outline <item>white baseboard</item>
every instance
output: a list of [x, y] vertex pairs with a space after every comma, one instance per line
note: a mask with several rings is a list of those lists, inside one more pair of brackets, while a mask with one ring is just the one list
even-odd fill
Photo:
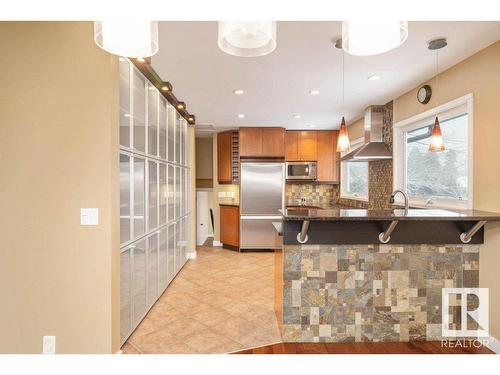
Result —
[[213, 244], [213, 246], [216, 247], [221, 247], [224, 245], [219, 241], [215, 241], [214, 239]]
[[488, 343], [487, 347], [495, 353], [498, 354], [500, 354], [500, 340], [499, 340], [492, 336], [491, 335], [488, 339]]
[[188, 259], [196, 259], [197, 255], [196, 251], [194, 251], [192, 252], [186, 253], [187, 260]]

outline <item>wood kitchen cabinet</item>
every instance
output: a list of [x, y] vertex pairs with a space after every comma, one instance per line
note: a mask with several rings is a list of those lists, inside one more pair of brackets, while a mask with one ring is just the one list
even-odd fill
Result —
[[339, 165], [339, 154], [336, 150], [337, 145], [338, 131], [328, 130], [323, 131], [317, 131], [317, 140], [316, 144], [317, 152], [317, 182], [337, 182], [340, 180]]
[[240, 218], [239, 211], [239, 207], [234, 205], [220, 205], [220, 241], [223, 245], [225, 247], [233, 249], [239, 249], [240, 235], [239, 224]]
[[252, 128], [249, 127], [245, 128], [239, 128], [239, 135], [240, 157], [259, 157], [262, 153], [262, 128]]
[[254, 157], [258, 158], [263, 157], [285, 157], [285, 132], [283, 128], [269, 127], [270, 128], [254, 127], [239, 128], [239, 153], [240, 157]]
[[317, 161], [317, 182], [338, 182], [340, 178], [339, 169], [339, 153], [336, 152], [336, 147], [338, 135], [338, 131], [330, 130], [323, 130], [319, 131], [286, 131], [285, 140], [285, 161]]
[[232, 131], [225, 131], [217, 134], [217, 174], [219, 183], [232, 183]]
[[238, 183], [239, 181], [239, 156], [238, 152], [239, 136], [238, 131], [226, 131], [217, 134], [217, 176], [219, 184]]
[[285, 157], [286, 161], [313, 161], [317, 160], [317, 131], [286, 131], [285, 153]]
[[285, 128], [262, 128], [262, 157], [279, 157], [283, 158], [285, 155]]
[[285, 161], [295, 161], [300, 160], [299, 153], [299, 147], [300, 131], [286, 131], [285, 138]]
[[300, 160], [308, 161], [312, 161], [317, 160], [317, 131], [300, 131], [300, 142], [299, 144]]

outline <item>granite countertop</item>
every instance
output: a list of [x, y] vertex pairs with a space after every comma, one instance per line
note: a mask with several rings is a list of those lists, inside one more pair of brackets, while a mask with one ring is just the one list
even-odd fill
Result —
[[468, 210], [454, 211], [435, 209], [409, 209], [406, 213], [404, 209], [384, 210], [355, 209], [351, 208], [308, 208], [295, 207], [286, 209], [282, 212], [284, 221], [297, 221], [301, 220], [322, 221], [373, 221], [404, 220], [443, 220], [466, 221], [476, 220], [493, 221], [500, 221], [500, 213], [489, 212], [477, 210]]

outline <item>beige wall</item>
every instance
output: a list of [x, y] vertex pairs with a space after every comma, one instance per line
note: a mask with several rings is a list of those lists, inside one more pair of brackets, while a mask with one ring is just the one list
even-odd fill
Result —
[[203, 138], [196, 138], [195, 142], [196, 152], [196, 163], [197, 167], [196, 174], [196, 188], [213, 188], [214, 161], [213, 158], [213, 142], [212, 137], [205, 137]]
[[[0, 179], [0, 197], [2, 238], [0, 269], [0, 292], [2, 301], [0, 311], [0, 353], [42, 353], [42, 335], [56, 335], [58, 353], [111, 353], [119, 350], [119, 252], [118, 87], [117, 60], [97, 47], [93, 40], [93, 24], [89, 22], [48, 22], [36, 23], [0, 22]], [[80, 226], [80, 207], [99, 207], [99, 226]]]
[[233, 203], [230, 198], [218, 198], [218, 192], [235, 192], [235, 199], [234, 203], [239, 203], [239, 185], [231, 184], [219, 184], [217, 174], [217, 134], [214, 134], [212, 139], [213, 155], [213, 182], [212, 207], [214, 214], [214, 241], [220, 241], [220, 214], [219, 203]]
[[195, 191], [198, 160], [198, 154], [195, 145], [196, 145], [195, 130], [195, 126], [189, 126], [188, 131], [187, 138], [189, 154], [189, 165], [191, 169], [190, 182], [191, 189], [190, 190], [189, 205], [191, 210], [191, 214], [189, 218], [188, 243], [188, 252], [196, 252], [196, 189]]
[[[473, 109], [474, 113], [474, 171], [474, 208], [484, 210], [500, 212], [500, 164], [498, 160], [500, 156], [500, 41], [492, 45], [440, 74], [438, 88], [433, 81], [423, 82], [431, 85], [433, 89], [433, 95], [430, 102], [425, 106], [418, 103], [416, 99], [416, 88], [394, 100], [394, 123], [405, 119], [436, 106], [437, 101], [441, 104], [469, 93], [473, 93], [474, 99]], [[500, 224], [486, 224], [485, 243], [480, 252], [480, 286], [490, 288], [490, 332], [495, 338], [500, 339], [500, 280], [498, 276], [500, 265]]]
[[349, 125], [348, 126], [348, 131], [349, 139], [352, 141], [364, 137], [364, 117], [361, 117], [361, 118], [353, 122]]
[[213, 159], [213, 143], [212, 136], [208, 138], [196, 138], [196, 166], [197, 164], [196, 177], [198, 179], [213, 179], [213, 170], [214, 166]]

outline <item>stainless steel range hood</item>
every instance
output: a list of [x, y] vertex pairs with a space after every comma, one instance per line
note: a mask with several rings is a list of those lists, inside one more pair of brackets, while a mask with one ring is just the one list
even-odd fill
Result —
[[383, 160], [392, 159], [392, 153], [383, 141], [383, 106], [370, 106], [365, 111], [364, 121], [365, 141], [364, 145], [352, 151], [345, 155], [340, 159], [341, 161], [356, 162], [361, 162]]

